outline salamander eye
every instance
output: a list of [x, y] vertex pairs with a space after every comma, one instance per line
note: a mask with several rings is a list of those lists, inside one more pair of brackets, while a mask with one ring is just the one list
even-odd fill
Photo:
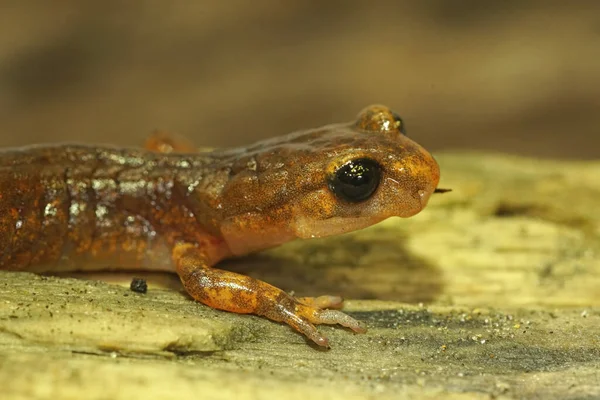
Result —
[[378, 163], [370, 159], [364, 158], [349, 161], [336, 170], [329, 180], [329, 188], [336, 196], [348, 202], [355, 203], [363, 201], [369, 198], [375, 191], [380, 183], [381, 175], [381, 168]]
[[396, 129], [398, 129], [402, 134], [407, 135], [405, 130], [405, 126], [403, 121], [402, 119], [397, 113], [393, 112], [392, 111], [392, 115]]

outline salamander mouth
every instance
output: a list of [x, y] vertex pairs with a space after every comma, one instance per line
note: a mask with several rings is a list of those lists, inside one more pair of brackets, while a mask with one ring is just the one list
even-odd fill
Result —
[[307, 217], [299, 217], [294, 220], [291, 225], [296, 237], [306, 239], [324, 237], [341, 234], [365, 228], [379, 222], [386, 218], [376, 217], [363, 217], [333, 217], [326, 219], [320, 220]]

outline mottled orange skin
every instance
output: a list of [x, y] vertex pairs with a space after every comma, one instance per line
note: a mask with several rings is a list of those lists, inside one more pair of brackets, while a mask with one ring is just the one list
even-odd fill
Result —
[[[337, 309], [343, 304], [339, 297], [296, 298], [262, 281], [211, 267], [224, 258], [260, 250], [298, 238], [324, 237], [363, 228], [392, 216], [408, 217], [421, 211], [438, 185], [439, 167], [429, 153], [402, 133], [400, 123], [386, 106], [371, 106], [362, 111], [353, 123], [331, 125], [259, 142], [249, 147], [200, 153], [185, 139], [158, 132], [147, 141], [145, 150], [75, 145], [38, 146], [0, 151], [0, 269], [42, 271], [116, 269], [148, 269], [176, 271], [191, 297], [209, 306], [233, 312], [258, 314], [288, 324], [321, 346], [328, 346], [328, 340], [317, 331], [314, 324], [339, 324], [358, 332], [365, 332], [360, 323]], [[328, 187], [328, 177], [345, 162], [362, 157], [376, 160], [382, 167], [381, 182], [371, 198], [359, 203], [348, 203], [335, 196]]]

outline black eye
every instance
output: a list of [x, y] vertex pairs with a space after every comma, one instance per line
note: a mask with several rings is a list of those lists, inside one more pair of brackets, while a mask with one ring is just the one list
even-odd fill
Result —
[[397, 129], [403, 134], [406, 135], [406, 133], [404, 123], [402, 119], [398, 114], [394, 113], [392, 113], [393, 118]]
[[329, 180], [329, 188], [335, 195], [344, 200], [350, 202], [360, 202], [369, 198], [375, 191], [379, 184], [381, 176], [381, 168], [379, 164], [371, 159], [362, 158], [360, 159], [352, 160], [348, 162], [335, 171], [333, 175]]

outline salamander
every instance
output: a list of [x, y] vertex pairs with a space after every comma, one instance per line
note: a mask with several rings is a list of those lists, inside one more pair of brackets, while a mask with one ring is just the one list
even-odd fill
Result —
[[370, 106], [361, 111], [354, 121], [294, 133], [262, 141], [246, 147], [200, 151], [185, 139], [162, 133], [152, 135], [143, 149], [69, 144], [31, 146], [0, 151], [0, 269], [36, 271], [127, 270], [163, 270], [177, 273], [187, 293], [194, 299], [211, 307], [236, 313], [254, 314], [287, 324], [320, 346], [328, 346], [328, 339], [315, 328], [319, 324], [338, 324], [357, 332], [366, 331], [361, 323], [341, 311], [342, 299], [336, 296], [295, 297], [263, 281], [214, 267], [220, 260], [273, 247], [297, 238], [319, 238], [365, 228], [392, 216], [409, 217], [421, 211], [437, 188], [440, 174], [438, 165], [432, 155], [406, 135], [402, 119], [385, 106]]

